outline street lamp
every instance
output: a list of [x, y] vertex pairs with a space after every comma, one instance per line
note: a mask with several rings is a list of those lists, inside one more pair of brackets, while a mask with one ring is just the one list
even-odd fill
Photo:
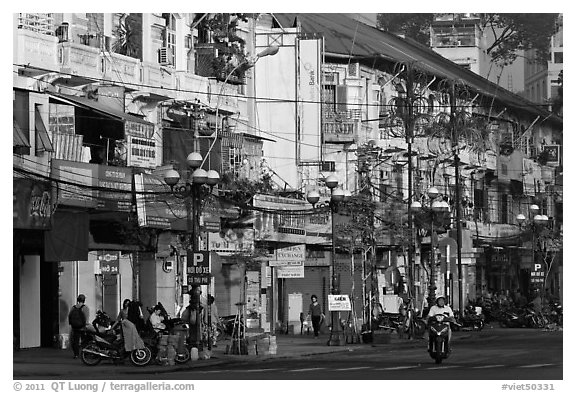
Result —
[[[338, 205], [342, 202], [348, 201], [352, 194], [347, 190], [338, 187], [338, 180], [333, 174], [325, 178], [325, 184], [331, 191], [331, 195], [329, 204], [331, 215], [332, 228], [331, 251], [332, 270], [331, 285], [331, 295], [338, 295], [340, 292], [338, 280], [336, 274], [335, 253], [335, 241], [336, 243], [334, 214], [338, 211]], [[338, 311], [331, 311], [331, 329], [329, 341], [327, 343], [328, 346], [337, 346], [344, 345], [345, 341], [342, 328], [340, 324], [340, 315]], [[320, 195], [318, 191], [313, 190], [307, 193], [307, 201], [314, 206], [320, 201]]]
[[547, 224], [549, 219], [546, 215], [542, 215], [538, 214], [540, 209], [538, 205], [534, 204], [529, 206], [529, 216], [532, 216], [532, 222], [526, 222], [528, 221], [525, 215], [521, 213], [516, 216], [516, 219], [520, 227], [529, 226], [532, 236], [531, 247], [532, 245], [532, 265], [534, 269], [536, 263], [535, 250], [535, 245], [540, 229]]
[[[428, 293], [428, 306], [431, 307], [435, 300], [436, 295], [435, 292], [437, 288], [435, 284], [435, 279], [434, 275], [435, 269], [435, 254], [434, 235], [435, 231], [434, 224], [438, 214], [442, 214], [449, 211], [449, 206], [447, 202], [443, 200], [439, 200], [435, 199], [439, 196], [439, 190], [435, 187], [430, 187], [427, 191], [427, 195], [429, 199], [429, 206], [427, 207], [431, 214], [430, 245], [431, 248], [430, 253], [430, 269]], [[415, 201], [410, 204], [410, 210], [415, 213], [422, 211], [422, 203]]]
[[[196, 152], [188, 154], [186, 161], [192, 173], [184, 184], [177, 186], [180, 180], [180, 175], [176, 170], [172, 169], [167, 171], [164, 176], [164, 181], [171, 189], [172, 194], [176, 197], [185, 200], [187, 215], [187, 232], [192, 243], [188, 245], [187, 256], [188, 264], [192, 263], [195, 253], [199, 251], [200, 221], [201, 200], [202, 196], [202, 189], [204, 185], [209, 186], [211, 190], [220, 180], [220, 176], [218, 172], [214, 170], [207, 171], [199, 167], [203, 161], [202, 155]], [[192, 340], [192, 345], [200, 350], [201, 348], [201, 322], [200, 286], [204, 279], [194, 280], [191, 284], [191, 297], [196, 309], [196, 320], [195, 331], [190, 333]], [[211, 349], [210, 327], [208, 330], [208, 349]], [[211, 324], [210, 306], [208, 304], [208, 324]]]

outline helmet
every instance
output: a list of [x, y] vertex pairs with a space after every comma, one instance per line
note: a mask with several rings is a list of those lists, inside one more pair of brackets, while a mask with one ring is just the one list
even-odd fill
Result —
[[438, 295], [437, 294], [435, 302], [438, 303], [439, 299], [444, 299], [445, 303], [446, 301], [446, 297], [442, 294]]

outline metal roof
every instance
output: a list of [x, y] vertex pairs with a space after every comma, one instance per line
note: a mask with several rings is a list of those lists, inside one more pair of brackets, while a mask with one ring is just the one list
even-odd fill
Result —
[[475, 92], [490, 98], [494, 97], [497, 102], [535, 115], [539, 115], [557, 123], [562, 124], [562, 119], [534, 103], [464, 68], [436, 53], [430, 48], [410, 39], [405, 39], [360, 22], [346, 14], [334, 14], [322, 13], [318, 14], [306, 13], [302, 14], [277, 13], [273, 14], [282, 27], [291, 27], [299, 25], [303, 34], [311, 35], [316, 34], [324, 37], [325, 53], [326, 59], [374, 60], [380, 59], [392, 63], [401, 62], [408, 63], [412, 62], [420, 69], [425, 72], [442, 78], [461, 82], [472, 88]]

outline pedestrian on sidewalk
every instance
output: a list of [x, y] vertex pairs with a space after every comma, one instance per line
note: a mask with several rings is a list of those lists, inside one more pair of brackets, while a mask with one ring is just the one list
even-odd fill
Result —
[[322, 321], [325, 317], [322, 311], [321, 305], [318, 302], [317, 295], [311, 295], [311, 303], [309, 307], [309, 311], [308, 314], [311, 318], [314, 332], [314, 338], [318, 338], [320, 327]]
[[71, 327], [71, 343], [74, 359], [78, 358], [80, 350], [82, 332], [87, 326], [89, 323], [89, 310], [85, 303], [86, 299], [85, 295], [81, 294], [77, 298], [77, 302], [71, 309], [68, 315], [69, 323]]

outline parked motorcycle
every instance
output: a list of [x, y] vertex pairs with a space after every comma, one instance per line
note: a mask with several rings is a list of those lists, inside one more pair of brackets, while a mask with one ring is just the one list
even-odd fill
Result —
[[119, 323], [115, 329], [110, 329], [110, 323], [111, 319], [102, 311], [98, 311], [96, 318], [92, 324], [95, 329], [87, 329], [84, 333], [85, 344], [82, 347], [80, 356], [83, 363], [90, 366], [94, 366], [100, 363], [104, 359], [110, 359], [116, 363], [128, 357], [133, 365], [138, 366], [144, 366], [150, 363], [151, 359], [151, 353], [150, 349], [146, 347], [128, 352], [125, 351], [124, 341], [122, 328]]
[[429, 327], [428, 331], [429, 335], [429, 340], [428, 351], [431, 357], [435, 359], [435, 363], [439, 364], [449, 356], [450, 351], [448, 339], [449, 329], [449, 322], [453, 322], [454, 319], [443, 314], [439, 314], [429, 318]]
[[563, 325], [563, 311], [562, 306], [559, 301], [553, 300], [555, 301], [550, 302], [549, 306], [550, 310], [548, 316], [549, 322], [557, 324], [561, 326]]
[[459, 311], [455, 311], [455, 318], [458, 324], [454, 324], [454, 330], [460, 330], [460, 326], [464, 329], [479, 331], [484, 328], [484, 314], [476, 314], [476, 309], [473, 305], [468, 305], [464, 310], [463, 315], [460, 315]]

